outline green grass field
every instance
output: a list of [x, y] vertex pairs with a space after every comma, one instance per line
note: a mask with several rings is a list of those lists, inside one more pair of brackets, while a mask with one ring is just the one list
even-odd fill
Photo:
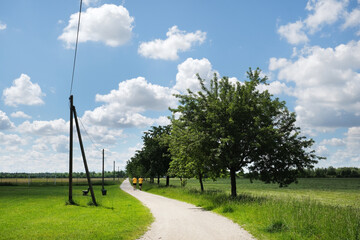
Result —
[[[250, 183], [249, 179], [237, 179], [237, 189], [238, 193], [244, 193], [259, 196], [268, 196], [284, 198], [291, 198], [307, 200], [314, 200], [326, 204], [335, 205], [360, 207], [360, 178], [356, 178], [352, 179], [348, 178], [320, 178], [316, 179], [312, 178], [305, 178], [303, 179], [299, 179], [299, 184], [291, 184], [287, 187], [283, 188], [279, 188], [277, 184], [265, 184], [260, 181], [254, 181]], [[209, 179], [204, 182], [205, 190], [212, 191], [219, 191], [230, 194], [230, 179], [218, 179], [216, 182]], [[194, 179], [189, 179], [187, 182], [186, 188], [200, 190], [200, 186], [198, 180]], [[179, 179], [170, 179], [170, 185], [176, 186], [180, 186], [180, 182]]]
[[151, 213], [137, 200], [119, 189], [119, 184], [114, 185], [108, 185], [104, 188], [108, 190], [107, 196], [101, 196], [101, 186], [94, 186], [97, 201], [100, 206], [96, 207], [88, 204], [92, 198], [89, 196], [82, 196], [82, 190], [87, 188], [84, 186], [73, 186], [73, 198], [77, 205], [65, 205], [68, 198], [68, 186], [0, 186], [0, 239], [135, 239], [142, 235], [153, 220]]
[[179, 179], [171, 179], [170, 184], [176, 187], [165, 188], [163, 179], [160, 188], [155, 184], [144, 184], [144, 190], [154, 193], [192, 203], [205, 209], [214, 211], [231, 219], [243, 227], [259, 239], [325, 239], [338, 240], [349, 239], [360, 239], [360, 179], [299, 179], [299, 184], [293, 184], [286, 188], [280, 188], [274, 184], [265, 184], [256, 180], [252, 185], [248, 179], [238, 179], [237, 188], [239, 195], [236, 199], [230, 199], [230, 183], [228, 179], [220, 179], [214, 182], [210, 180], [205, 182], [205, 193], [201, 193], [198, 181], [194, 179], [188, 180], [186, 187], [181, 189]]

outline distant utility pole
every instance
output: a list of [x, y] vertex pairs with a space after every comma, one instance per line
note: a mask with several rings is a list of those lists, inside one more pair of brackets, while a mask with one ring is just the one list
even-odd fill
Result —
[[115, 161], [113, 161], [113, 181], [115, 181]]
[[118, 180], [119, 182], [119, 177], [120, 173], [119, 166], [118, 167]]
[[102, 151], [102, 191], [104, 188], [104, 148]]

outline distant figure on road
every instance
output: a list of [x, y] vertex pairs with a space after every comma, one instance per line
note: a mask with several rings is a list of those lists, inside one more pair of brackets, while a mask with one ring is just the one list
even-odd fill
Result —
[[134, 191], [136, 189], [137, 179], [135, 176], [133, 179], [133, 185]]
[[139, 189], [142, 190], [143, 177], [142, 179], [140, 176], [139, 181]]

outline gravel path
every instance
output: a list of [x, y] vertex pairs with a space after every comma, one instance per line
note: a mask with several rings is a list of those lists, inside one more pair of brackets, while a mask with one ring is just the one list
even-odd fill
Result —
[[232, 239], [251, 240], [255, 239], [238, 225], [226, 218], [212, 212], [203, 210], [203, 209], [190, 204], [149, 193], [137, 190], [134, 190], [128, 180], [125, 180], [120, 187], [123, 190], [141, 201], [146, 206], [149, 208], [155, 219], [148, 232], [139, 239], [144, 240], [156, 240], [160, 239], [165, 240], [232, 240]]

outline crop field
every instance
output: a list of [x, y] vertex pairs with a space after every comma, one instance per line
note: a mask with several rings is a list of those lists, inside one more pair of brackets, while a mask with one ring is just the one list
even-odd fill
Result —
[[[53, 178], [0, 178], [0, 185], [52, 185], [61, 185], [68, 184], [69, 179], [67, 178], [57, 178], [51, 177]], [[87, 178], [73, 178], [73, 184], [79, 184], [79, 185], [83, 184], [87, 184]], [[102, 180], [101, 178], [92, 178], [91, 180], [93, 184], [101, 184]], [[104, 178], [104, 182], [106, 183], [114, 181], [113, 180], [113, 178]], [[118, 181], [118, 178], [114, 179]]]
[[41, 185], [0, 186], [0, 239], [135, 239], [140, 236], [146, 231], [147, 227], [153, 220], [151, 213], [137, 200], [119, 189], [119, 184], [107, 185], [104, 187], [108, 191], [106, 196], [101, 196], [101, 185], [93, 186], [99, 207], [91, 206], [91, 196], [82, 196], [82, 190], [87, 188], [84, 186], [73, 186], [73, 199], [77, 205], [69, 205], [66, 203], [68, 198], [68, 186], [62, 185], [51, 186]]
[[258, 181], [251, 182], [247, 179], [238, 179], [237, 184], [238, 197], [234, 199], [230, 197], [230, 183], [229, 179], [208, 180], [204, 182], [205, 192], [201, 194], [199, 184], [196, 179], [188, 179], [185, 187], [181, 189], [179, 179], [171, 179], [169, 188], [164, 187], [165, 180], [161, 180], [161, 185], [145, 183], [144, 190], [157, 194], [185, 201], [218, 213], [232, 219], [259, 239], [327, 239], [336, 240], [351, 239], [355, 240], [360, 239], [360, 179], [346, 179], [332, 178], [310, 179], [299, 179], [299, 184], [292, 184], [286, 188], [280, 188], [275, 184], [268, 184]]

